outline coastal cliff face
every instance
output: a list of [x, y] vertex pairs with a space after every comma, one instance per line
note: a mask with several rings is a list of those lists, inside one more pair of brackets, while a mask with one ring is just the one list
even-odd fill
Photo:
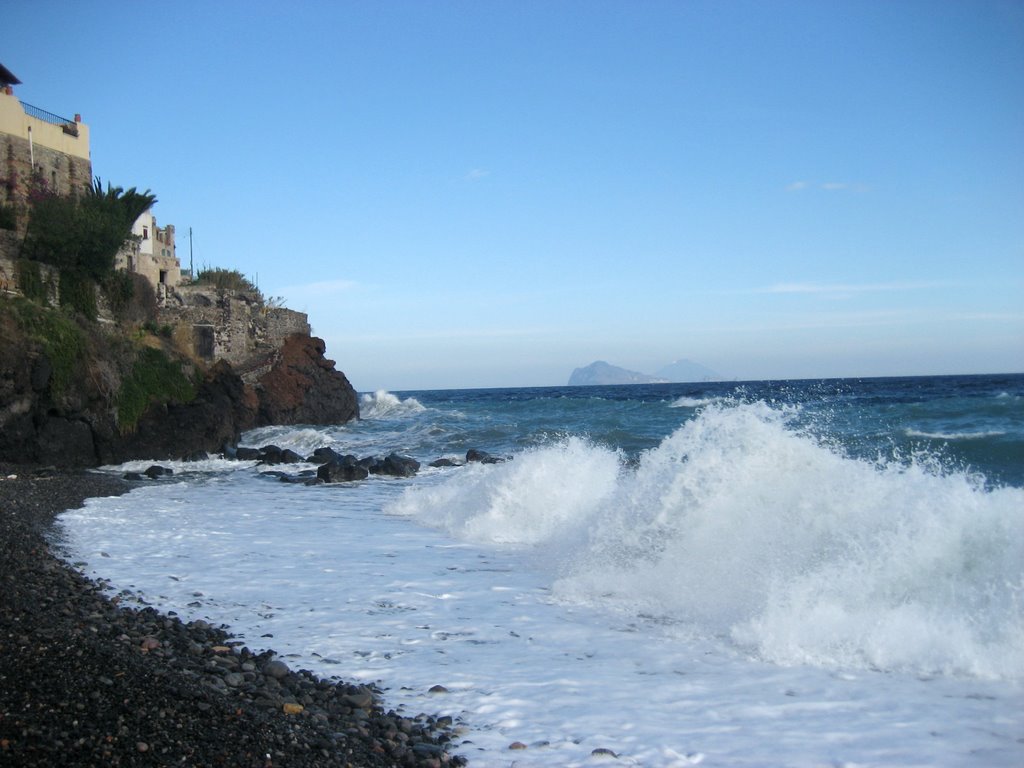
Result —
[[254, 388], [258, 399], [256, 422], [258, 426], [281, 424], [341, 424], [359, 416], [358, 401], [355, 391], [345, 375], [335, 369], [335, 361], [325, 358], [325, 344], [322, 339], [296, 334], [288, 338], [275, 356], [270, 370], [258, 379]]
[[300, 334], [290, 337], [275, 354], [268, 370], [249, 386], [224, 360], [207, 367], [175, 351], [169, 340], [153, 336], [144, 337], [74, 319], [62, 311], [38, 307], [22, 299], [0, 301], [0, 461], [85, 466], [120, 462], [134, 458], [158, 459], [179, 458], [200, 452], [216, 453], [237, 442], [242, 432], [255, 426], [293, 423], [332, 424], [358, 418], [358, 397], [347, 379], [324, 354], [324, 341]]

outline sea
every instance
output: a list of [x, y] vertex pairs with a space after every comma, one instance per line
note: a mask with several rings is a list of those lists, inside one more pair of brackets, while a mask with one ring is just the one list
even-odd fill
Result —
[[[271, 427], [245, 433], [243, 445], [288, 447], [305, 456], [323, 445], [360, 457], [399, 452], [423, 463], [417, 476], [315, 485], [282, 481], [315, 465], [266, 466], [219, 457], [189, 462], [159, 462], [175, 474], [115, 498], [96, 498], [59, 518], [59, 544], [68, 560], [126, 600], [227, 626], [252, 649], [272, 648], [292, 667], [382, 688], [384, 706], [410, 717], [423, 713], [453, 717], [452, 751], [476, 766], [1024, 766], [1024, 374], [362, 393], [361, 419], [344, 425]], [[462, 463], [469, 448], [487, 452], [501, 461], [431, 468], [440, 457]], [[99, 470], [117, 474], [150, 466], [142, 460]]]

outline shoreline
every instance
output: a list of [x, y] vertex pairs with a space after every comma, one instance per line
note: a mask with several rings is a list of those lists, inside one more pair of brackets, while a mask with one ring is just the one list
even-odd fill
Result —
[[104, 587], [83, 575], [54, 553], [50, 540], [58, 514], [82, 506], [86, 498], [124, 494], [134, 486], [126, 480], [94, 473], [0, 463], [0, 763], [15, 766], [86, 765], [149, 765], [351, 767], [464, 765], [464, 759], [446, 752], [451, 721], [422, 715], [411, 718], [383, 710], [377, 688], [321, 679], [304, 670], [291, 670], [270, 651], [254, 653], [229, 634], [229, 629], [195, 621], [185, 625], [177, 616], [150, 608], [123, 607], [104, 594]]

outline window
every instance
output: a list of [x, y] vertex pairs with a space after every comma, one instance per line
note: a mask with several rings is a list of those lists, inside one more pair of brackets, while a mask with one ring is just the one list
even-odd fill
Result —
[[143, 239], [145, 240], [149, 239], [149, 231], [148, 227], [144, 226], [143, 229]]

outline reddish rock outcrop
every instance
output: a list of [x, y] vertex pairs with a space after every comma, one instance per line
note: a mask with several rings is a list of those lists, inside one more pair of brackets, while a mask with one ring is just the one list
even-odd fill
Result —
[[271, 369], [257, 380], [254, 388], [259, 402], [256, 420], [257, 426], [280, 424], [341, 424], [359, 416], [358, 396], [346, 376], [335, 368], [335, 362], [324, 357], [326, 343], [320, 338], [297, 334], [288, 338], [276, 354]]

